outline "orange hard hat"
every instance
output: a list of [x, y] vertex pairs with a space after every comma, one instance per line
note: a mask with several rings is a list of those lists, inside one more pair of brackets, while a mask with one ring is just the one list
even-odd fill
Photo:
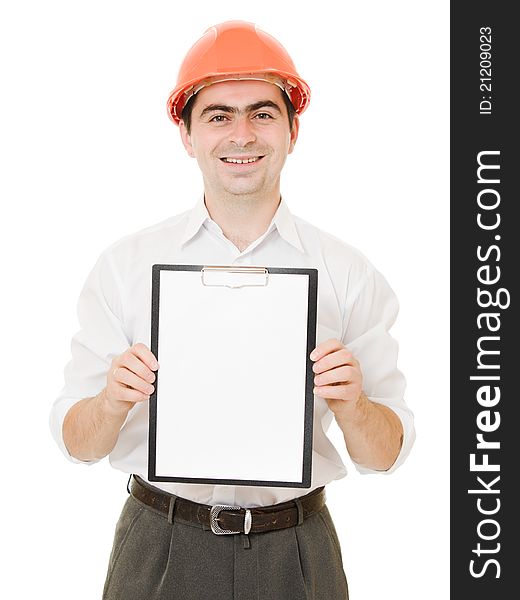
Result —
[[178, 124], [181, 119], [181, 113], [189, 98], [206, 86], [221, 81], [244, 79], [264, 80], [278, 85], [289, 97], [297, 113], [301, 114], [307, 107], [310, 100], [310, 89], [306, 82], [300, 78], [289, 55], [283, 46], [274, 38], [258, 28], [255, 24], [243, 21], [228, 21], [209, 28], [188, 52], [180, 68], [176, 86], [169, 96], [167, 104], [168, 115], [174, 123]]

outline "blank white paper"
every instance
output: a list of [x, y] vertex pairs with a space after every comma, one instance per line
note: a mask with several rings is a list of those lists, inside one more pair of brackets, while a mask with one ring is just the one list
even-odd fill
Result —
[[157, 383], [156, 476], [298, 482], [302, 480], [303, 459], [309, 277], [303, 275], [270, 273], [267, 285], [235, 288], [203, 285], [200, 271], [162, 270], [160, 276], [158, 359], [160, 366]]

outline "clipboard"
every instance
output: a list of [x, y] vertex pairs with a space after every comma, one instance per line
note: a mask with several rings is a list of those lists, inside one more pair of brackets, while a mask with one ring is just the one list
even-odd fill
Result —
[[317, 293], [318, 269], [238, 266], [219, 266], [154, 264], [152, 270], [151, 349], [160, 364], [149, 405], [149, 446], [148, 479], [154, 481], [225, 485], [307, 488], [311, 487], [314, 374], [309, 356], [316, 344]]

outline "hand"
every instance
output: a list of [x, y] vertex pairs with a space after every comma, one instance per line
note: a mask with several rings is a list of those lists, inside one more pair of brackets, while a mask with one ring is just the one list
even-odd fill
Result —
[[159, 364], [151, 351], [143, 343], [137, 343], [118, 356], [113, 359], [107, 375], [107, 383], [102, 393], [103, 398], [106, 408], [118, 411], [122, 409], [128, 411], [135, 403], [147, 400], [154, 391], [154, 387], [152, 384], [155, 380], [155, 371], [159, 368]]
[[359, 363], [349, 350], [338, 339], [329, 339], [316, 347], [310, 355], [311, 360], [315, 361], [313, 368], [315, 374], [314, 383], [314, 394], [324, 398], [336, 417], [342, 417], [356, 409], [360, 400], [366, 398], [362, 391], [362, 383], [363, 379]]

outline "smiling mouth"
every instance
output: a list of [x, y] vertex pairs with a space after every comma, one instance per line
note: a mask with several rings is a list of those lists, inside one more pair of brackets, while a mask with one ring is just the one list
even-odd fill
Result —
[[255, 156], [257, 157], [242, 158], [226, 157], [220, 158], [221, 161], [227, 164], [233, 164], [237, 165], [252, 164], [259, 162], [264, 156]]

